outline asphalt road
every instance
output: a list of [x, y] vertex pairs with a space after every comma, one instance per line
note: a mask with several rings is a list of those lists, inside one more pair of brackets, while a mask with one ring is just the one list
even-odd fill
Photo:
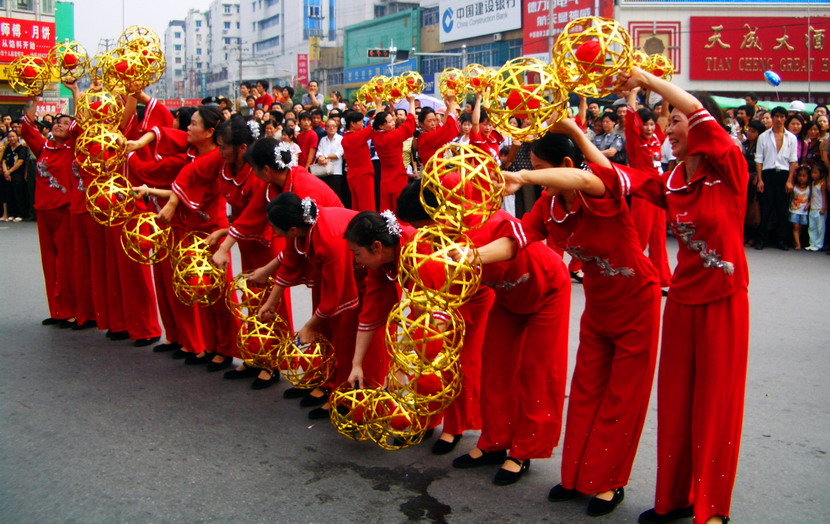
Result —
[[[112, 343], [96, 330], [72, 332], [39, 325], [47, 313], [34, 223], [0, 225], [0, 523], [98, 522], [405, 522], [410, 520], [464, 522], [635, 522], [639, 512], [652, 507], [655, 472], [656, 411], [653, 400], [625, 501], [612, 515], [594, 520], [583, 513], [587, 499], [554, 505], [546, 500], [547, 490], [559, 481], [560, 449], [550, 460], [534, 461], [530, 471], [518, 484], [500, 488], [489, 483], [496, 469], [453, 470], [450, 459], [474, 446], [475, 434], [465, 437], [451, 456], [432, 457], [428, 445], [398, 452], [383, 451], [372, 444], [353, 442], [337, 434], [327, 421], [308, 421], [305, 409], [281, 397], [285, 382], [264, 391], [251, 391], [248, 381], [225, 381], [220, 377], [125, 342]], [[828, 522], [830, 518], [830, 395], [828, 391], [830, 336], [830, 257], [820, 253], [766, 251], [750, 250], [752, 331], [743, 443], [732, 512], [733, 522]], [[576, 347], [578, 320], [584, 302], [580, 285], [573, 288], [571, 367]], [[299, 322], [308, 317], [308, 293], [300, 292], [294, 300]]]

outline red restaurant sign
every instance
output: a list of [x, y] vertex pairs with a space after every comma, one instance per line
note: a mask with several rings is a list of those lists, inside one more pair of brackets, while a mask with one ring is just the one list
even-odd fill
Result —
[[549, 18], [551, 1], [553, 5], [553, 33], [554, 37], [560, 33], [567, 23], [574, 19], [591, 16], [613, 17], [613, 0], [524, 0], [523, 13], [523, 55], [546, 54], [550, 52], [548, 38], [550, 33]]
[[0, 18], [0, 62], [11, 62], [22, 55], [29, 55], [46, 56], [55, 43], [55, 23], [7, 18]]
[[783, 81], [830, 81], [830, 17], [795, 18], [791, 17], [690, 17], [690, 79], [695, 80], [763, 80], [763, 71], [772, 70], [779, 74]]

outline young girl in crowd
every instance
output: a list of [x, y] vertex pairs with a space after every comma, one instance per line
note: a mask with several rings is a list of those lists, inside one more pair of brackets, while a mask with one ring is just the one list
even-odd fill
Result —
[[292, 157], [291, 165], [299, 165], [299, 157], [302, 150], [295, 140], [295, 131], [294, 126], [287, 123], [282, 132], [281, 140], [289, 145], [289, 149]]
[[793, 240], [795, 250], [801, 250], [801, 225], [808, 225], [808, 214], [810, 207], [810, 171], [808, 167], [802, 165], [797, 169], [790, 205], [790, 214], [789, 219], [793, 226]]
[[806, 249], [810, 251], [820, 251], [824, 246], [827, 201], [826, 198], [826, 190], [827, 168], [823, 165], [819, 163], [812, 166], [811, 177], [810, 200], [808, 221], [809, 225], [809, 245]]

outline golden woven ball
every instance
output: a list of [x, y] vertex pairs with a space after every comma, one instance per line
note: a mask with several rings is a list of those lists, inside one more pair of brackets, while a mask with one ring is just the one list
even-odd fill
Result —
[[406, 94], [403, 77], [391, 77], [384, 84], [384, 88], [382, 98], [386, 101], [394, 102], [405, 98]]
[[129, 258], [138, 263], [148, 265], [157, 263], [167, 258], [171, 250], [171, 229], [167, 226], [161, 224], [154, 212], [135, 213], [127, 219], [122, 228], [120, 241], [122, 247]]
[[447, 68], [439, 75], [438, 80], [439, 92], [443, 98], [451, 91], [455, 93], [456, 98], [459, 105], [463, 103], [466, 98], [467, 78], [462, 70], [455, 68]]
[[407, 373], [400, 369], [392, 368], [387, 376], [387, 388], [390, 394], [401, 408], [410, 413], [416, 414], [421, 417], [431, 417], [439, 415], [460, 395], [462, 384], [461, 368], [459, 364], [455, 363], [447, 369], [430, 373]]
[[9, 65], [7, 70], [9, 86], [17, 93], [24, 96], [37, 96], [41, 95], [46, 85], [50, 82], [51, 76], [51, 72], [47, 60], [43, 57], [28, 55], [24, 55], [16, 59]]
[[642, 68], [648, 59], [649, 55], [640, 49], [632, 50], [632, 65]]
[[124, 109], [124, 105], [121, 97], [114, 95], [104, 88], [94, 90], [89, 90], [81, 94], [78, 98], [76, 104], [75, 116], [77, 123], [83, 127], [93, 124], [102, 124], [112, 128], [116, 128], [120, 125]]
[[464, 68], [463, 72], [466, 77], [466, 91], [473, 94], [477, 93], [484, 94], [492, 85], [492, 81], [495, 74], [495, 71], [480, 64], [471, 63]]
[[390, 82], [390, 78], [384, 75], [377, 75], [370, 80], [367, 84], [369, 88], [374, 94], [374, 96], [381, 97], [382, 100], [386, 96], [388, 87], [387, 84]]
[[278, 364], [278, 354], [286, 336], [289, 336], [288, 325], [280, 316], [273, 321], [263, 322], [253, 315], [240, 325], [237, 338], [237, 342], [240, 352], [240, 357], [246, 365], [251, 367], [271, 370], [276, 368]]
[[375, 97], [375, 92], [369, 84], [365, 84], [359, 88], [356, 94], [356, 98], [359, 103], [366, 105], [374, 103]]
[[286, 339], [278, 354], [278, 367], [281, 373], [294, 387], [303, 388], [312, 388], [322, 385], [333, 375], [336, 364], [334, 349], [326, 338], [319, 334], [314, 343], [297, 345], [296, 336]]
[[425, 85], [424, 79], [418, 72], [412, 71], [406, 71], [400, 75], [402, 82], [402, 86], [405, 97], [411, 94], [418, 95], [422, 93]]
[[135, 197], [130, 183], [125, 177], [117, 174], [110, 176], [100, 176], [91, 182], [86, 190], [86, 207], [93, 219], [100, 224], [108, 226], [117, 226], [123, 224], [135, 211]]
[[632, 39], [624, 27], [615, 20], [598, 17], [586, 17], [570, 21], [558, 36], [552, 51], [551, 66], [562, 85], [567, 89], [585, 97], [602, 97], [612, 93], [620, 86], [616, 77], [619, 73], [627, 73], [632, 65]]
[[355, 388], [349, 383], [343, 383], [331, 394], [330, 419], [336, 430], [341, 434], [353, 440], [360, 441], [369, 440], [368, 430], [369, 416], [372, 412], [373, 399], [381, 390], [377, 388]]
[[390, 450], [399, 450], [419, 444], [423, 439], [423, 435], [428, 423], [427, 419], [404, 409], [389, 392], [382, 390], [376, 390], [374, 394], [369, 397], [366, 414], [368, 418], [367, 433], [370, 439], [383, 449]]
[[252, 281], [249, 273], [240, 273], [233, 278], [229, 284], [226, 296], [226, 304], [234, 316], [239, 319], [244, 321], [251, 317], [256, 316], [258, 310], [267, 299], [274, 284], [274, 279], [269, 277], [268, 281], [264, 285], [258, 284]]
[[101, 80], [108, 90], [115, 94], [132, 94], [146, 87], [160, 78], [163, 68], [159, 71], [163, 57], [148, 49], [135, 49], [131, 47], [119, 47], [109, 52], [103, 59], [103, 70]]
[[225, 272], [213, 265], [209, 251], [197, 256], [186, 257], [179, 260], [174, 269], [173, 278], [173, 287], [176, 297], [184, 304], [188, 306], [207, 307], [211, 306], [217, 302], [223, 297], [226, 284]]
[[447, 369], [458, 361], [463, 344], [465, 329], [465, 322], [456, 311], [448, 308], [445, 312], [414, 307], [408, 300], [402, 300], [390, 313], [387, 320], [386, 345], [393, 364], [407, 373], [431, 373]]
[[79, 167], [88, 172], [103, 175], [117, 171], [126, 162], [126, 139], [119, 130], [105, 124], [96, 123], [86, 126], [76, 140], [75, 147], [75, 160]]
[[180, 266], [185, 267], [191, 259], [199, 258], [203, 258], [211, 256], [211, 247], [207, 244], [208, 233], [197, 230], [187, 232], [173, 247], [172, 256], [174, 268]]
[[670, 82], [674, 73], [674, 67], [672, 62], [667, 56], [660, 54], [653, 54], [648, 56], [645, 62], [640, 67], [650, 73], [657, 77]]
[[457, 262], [450, 256], [456, 252], [464, 256], [472, 249], [473, 259], [477, 260], [478, 256], [473, 243], [467, 236], [459, 232], [450, 233], [444, 229], [435, 225], [420, 228], [416, 233], [402, 248], [399, 260], [399, 281], [408, 298], [415, 307], [432, 310], [445, 310], [462, 306], [474, 296], [478, 289], [481, 279], [481, 269], [479, 265], [471, 263], [465, 258]]
[[152, 45], [161, 46], [161, 41], [159, 37], [154, 31], [147, 27], [138, 25], [133, 25], [128, 27], [122, 32], [117, 41], [116, 45], [120, 47], [125, 46], [130, 46], [138, 48], [142, 48]]
[[[502, 207], [504, 178], [494, 158], [476, 146], [451, 143], [441, 147], [424, 166], [421, 184], [421, 202], [425, 210], [435, 222], [451, 229], [474, 229], [479, 227]], [[437, 203], [430, 201], [425, 195], [429, 192], [435, 196]]]
[[47, 56], [47, 62], [52, 70], [52, 74], [58, 77], [63, 81], [71, 81], [76, 80], [86, 75], [90, 67], [90, 63], [88, 55], [84, 47], [77, 42], [67, 40], [56, 44], [51, 48]]
[[[483, 101], [483, 106], [493, 124], [499, 132], [517, 140], [527, 141], [543, 136], [554, 123], [567, 116], [568, 94], [560, 85], [552, 69], [542, 61], [534, 58], [519, 57], [508, 62], [492, 76], [490, 87]], [[511, 117], [516, 117], [525, 123], [522, 127], [510, 123]]]

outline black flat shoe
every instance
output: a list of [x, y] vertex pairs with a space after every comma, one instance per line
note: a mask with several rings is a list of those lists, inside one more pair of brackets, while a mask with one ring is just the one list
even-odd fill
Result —
[[582, 283], [584, 277], [580, 276], [578, 272], [570, 272], [570, 276], [572, 280], [576, 283]]
[[182, 348], [181, 344], [173, 342], [168, 343], [163, 343], [158, 345], [153, 348], [153, 352], [159, 353], [178, 350]]
[[676, 509], [666, 514], [659, 514], [653, 508], [644, 512], [639, 515], [638, 522], [640, 524], [660, 524], [672, 522], [682, 519], [693, 518], [693, 505], [685, 508]]
[[530, 463], [530, 459], [527, 459], [522, 462], [512, 457], [508, 457], [505, 459], [515, 463], [520, 466], [520, 470], [518, 472], [514, 472], [501, 468], [497, 472], [493, 480], [493, 484], [496, 485], [503, 486], [512, 484], [518, 481], [525, 472], [529, 470]]
[[462, 439], [462, 435], [453, 435], [453, 441], [447, 441], [439, 438], [434, 444], [432, 448], [432, 454], [437, 455], [444, 455], [454, 450], [458, 442]]
[[77, 326], [77, 322], [74, 320], [72, 320], [65, 319], [60, 321], [56, 326], [60, 329], [67, 329], [71, 328], [73, 329]]
[[500, 450], [498, 451], [486, 452], [482, 451], [482, 456], [475, 458], [472, 457], [468, 454], [463, 455], [453, 460], [452, 465], [456, 468], [463, 469], [487, 465], [501, 464], [506, 458], [507, 454], [507, 450]]
[[308, 413], [308, 418], [312, 420], [328, 419], [330, 417], [329, 410], [319, 407], [312, 410]]
[[233, 359], [232, 357], [225, 357], [222, 361], [218, 362], [213, 361], [209, 362], [206, 368], [207, 372], [214, 372], [223, 370], [232, 365]]
[[243, 370], [234, 369], [224, 373], [223, 377], [230, 380], [247, 378], [254, 377], [258, 376], [261, 370], [257, 368], [249, 367], [246, 366]]
[[251, 389], [256, 390], [266, 389], [279, 381], [280, 376], [278, 373], [274, 373], [269, 379], [263, 379], [257, 378], [253, 381], [251, 385]]
[[77, 321], [74, 326], [71, 327], [72, 330], [83, 330], [91, 328], [97, 327], [97, 322], [94, 320], [89, 320], [81, 324], [77, 324]]
[[558, 484], [549, 490], [548, 500], [552, 502], [558, 502], [571, 500], [578, 497], [580, 494], [580, 492], [574, 489], [569, 489], [565, 488], [560, 484]]
[[126, 331], [114, 332], [110, 331], [108, 337], [111, 341], [117, 341], [128, 340], [129, 338], [129, 333]]
[[309, 394], [303, 398], [300, 402], [300, 407], [314, 407], [323, 405], [327, 402], [329, 397], [328, 392], [324, 392], [324, 394], [319, 397], [315, 397]]
[[185, 351], [184, 351], [181, 347], [177, 349], [172, 353], [171, 354], [171, 358], [175, 360], [179, 360], [184, 359], [191, 355], [192, 353]]
[[607, 501], [594, 496], [589, 503], [587, 507], [587, 514], [594, 517], [606, 515], [614, 511], [614, 510], [624, 499], [624, 487], [621, 487], [614, 490], [614, 493], [612, 499]]
[[302, 398], [308, 396], [311, 391], [310, 389], [306, 389], [291, 387], [283, 392], [283, 398], [287, 399], [291, 399]]
[[194, 353], [186, 357], [184, 361], [185, 365], [195, 365], [208, 364], [214, 358], [215, 354], [211, 352], [207, 352], [202, 356], [198, 356], [198, 354]]
[[134, 347], [145, 347], [159, 341], [161, 337], [152, 337], [146, 338], [138, 339], [133, 342]]
[[61, 319], [58, 319], [50, 317], [45, 319], [40, 323], [44, 326], [50, 326], [55, 325], [61, 322]]

